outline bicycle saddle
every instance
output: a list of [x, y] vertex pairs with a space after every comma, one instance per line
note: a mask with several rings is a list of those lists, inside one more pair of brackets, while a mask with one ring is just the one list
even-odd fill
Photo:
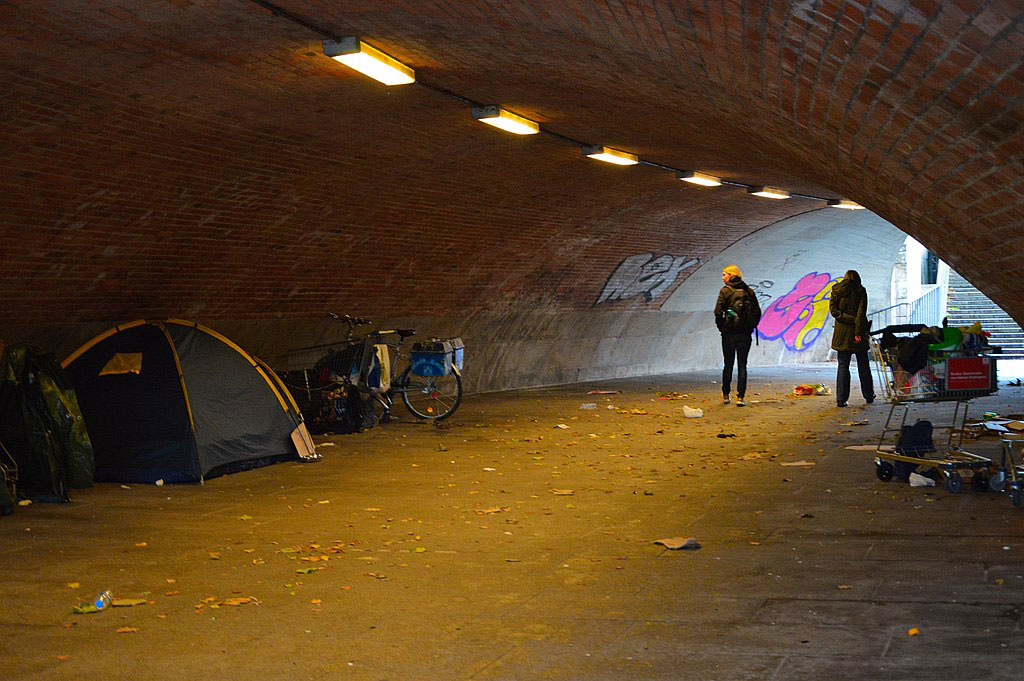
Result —
[[396, 329], [395, 333], [403, 338], [414, 336], [416, 335], [416, 331], [413, 329]]

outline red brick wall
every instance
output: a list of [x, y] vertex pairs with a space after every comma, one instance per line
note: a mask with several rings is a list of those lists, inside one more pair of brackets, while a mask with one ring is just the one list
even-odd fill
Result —
[[[611, 168], [582, 158], [577, 149], [549, 137], [513, 138], [472, 121], [467, 106], [421, 87], [384, 88], [323, 57], [317, 35], [243, 0], [64, 1], [22, 0], [0, 4], [0, 302], [4, 320], [20, 323], [113, 321], [141, 316], [180, 315], [206, 320], [315, 317], [330, 309], [377, 315], [447, 315], [470, 309], [589, 308], [622, 258], [644, 250], [705, 258], [763, 225], [822, 205], [797, 199], [778, 203], [746, 196], [740, 189], [695, 190], [652, 168]], [[860, 2], [773, 3], [633, 2], [357, 2], [346, 0], [282, 0], [281, 5], [340, 34], [358, 33], [419, 69], [419, 77], [482, 102], [497, 102], [584, 141], [619, 146], [656, 162], [859, 201], [931, 247], [1017, 317], [1024, 318], [1020, 248], [1024, 232], [1021, 117], [1024, 80], [1019, 2], [877, 2], [867, 17]], [[612, 304], [626, 309], [644, 305], [635, 299]]]

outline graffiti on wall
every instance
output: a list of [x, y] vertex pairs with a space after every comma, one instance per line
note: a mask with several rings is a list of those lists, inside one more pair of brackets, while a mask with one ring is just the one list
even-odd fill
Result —
[[754, 283], [749, 284], [749, 288], [754, 292], [759, 304], [763, 307], [766, 302], [772, 299], [772, 295], [767, 291], [775, 285], [775, 281], [770, 279], [762, 279]]
[[839, 281], [827, 273], [811, 272], [801, 278], [789, 292], [772, 302], [763, 312], [757, 331], [759, 337], [766, 340], [782, 340], [789, 351], [801, 352], [812, 346], [819, 338], [829, 317], [829, 304], [832, 287]]
[[637, 296], [643, 296], [645, 302], [651, 302], [669, 289], [682, 271], [698, 263], [699, 259], [686, 256], [661, 255], [656, 257], [654, 253], [647, 252], [630, 256], [624, 259], [608, 279], [594, 306], [608, 301], [623, 300]]

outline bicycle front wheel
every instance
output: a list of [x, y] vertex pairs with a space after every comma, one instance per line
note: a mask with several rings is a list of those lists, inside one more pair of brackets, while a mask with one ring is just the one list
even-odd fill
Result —
[[399, 382], [403, 402], [411, 414], [422, 419], [435, 419], [439, 421], [447, 418], [455, 412], [460, 404], [463, 390], [461, 378], [456, 372], [442, 377], [422, 377], [411, 374], [411, 367], [407, 367], [400, 377]]

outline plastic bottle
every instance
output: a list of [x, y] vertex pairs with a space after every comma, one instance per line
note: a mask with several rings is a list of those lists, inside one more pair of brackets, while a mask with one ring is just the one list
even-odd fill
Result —
[[98, 595], [95, 600], [94, 605], [98, 610], [102, 610], [108, 608], [113, 600], [111, 590], [106, 590]]

